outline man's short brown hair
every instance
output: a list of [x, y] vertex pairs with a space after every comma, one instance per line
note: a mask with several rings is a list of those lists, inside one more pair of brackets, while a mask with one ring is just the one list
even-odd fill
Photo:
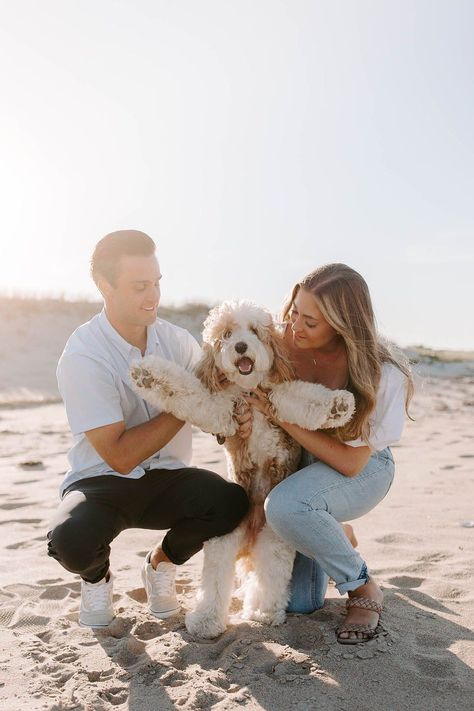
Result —
[[100, 277], [104, 277], [112, 286], [115, 286], [119, 261], [121, 256], [146, 256], [154, 254], [156, 246], [153, 240], [143, 232], [135, 230], [120, 230], [108, 234], [98, 242], [91, 257], [90, 265], [91, 275], [97, 286]]

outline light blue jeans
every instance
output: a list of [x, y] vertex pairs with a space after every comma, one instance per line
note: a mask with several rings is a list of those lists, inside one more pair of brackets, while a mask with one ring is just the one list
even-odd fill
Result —
[[[283, 481], [271, 491], [265, 503], [266, 521], [281, 538], [293, 546], [298, 552], [294, 564], [291, 588], [291, 595], [288, 612], [311, 612], [322, 607], [329, 577], [334, 580], [338, 591], [342, 594], [356, 589], [368, 581], [368, 569], [360, 555], [351, 545], [343, 531], [341, 523], [361, 517], [377, 505], [388, 493], [394, 477], [394, 463], [390, 448], [372, 455], [364, 469], [356, 477], [347, 477], [320, 461], [314, 461]], [[304, 453], [302, 465], [311, 460], [311, 455]]]

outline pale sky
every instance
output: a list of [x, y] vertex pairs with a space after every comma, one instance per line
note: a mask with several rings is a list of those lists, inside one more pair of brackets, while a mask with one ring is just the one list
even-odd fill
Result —
[[294, 283], [318, 265], [333, 261], [345, 262], [363, 273], [371, 289], [380, 330], [403, 345], [474, 349], [474, 8], [473, 0], [166, 0], [0, 0], [0, 162], [1, 228], [0, 292], [97, 297], [88, 273], [88, 259], [96, 241], [106, 233], [119, 228], [141, 228], [156, 240], [163, 276], [163, 303], [217, 302], [227, 297], [251, 298], [276, 312]]

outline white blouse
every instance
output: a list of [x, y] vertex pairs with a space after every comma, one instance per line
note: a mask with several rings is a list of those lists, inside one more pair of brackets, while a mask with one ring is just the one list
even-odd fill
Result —
[[[405, 418], [406, 378], [398, 368], [390, 363], [383, 363], [380, 381], [377, 394], [376, 405], [369, 419], [370, 428], [369, 437], [369, 445], [373, 451], [380, 451], [400, 440], [403, 429]], [[367, 446], [366, 442], [360, 438], [346, 442], [344, 443], [354, 447]]]

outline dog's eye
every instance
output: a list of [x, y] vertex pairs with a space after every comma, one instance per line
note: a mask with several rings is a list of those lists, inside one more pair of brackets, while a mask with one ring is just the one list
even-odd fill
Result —
[[255, 326], [251, 326], [250, 329], [250, 331], [256, 335], [257, 337], [258, 335], [258, 330]]
[[229, 329], [225, 331], [223, 335], [224, 339], [227, 339], [231, 337], [232, 333], [233, 332]]

